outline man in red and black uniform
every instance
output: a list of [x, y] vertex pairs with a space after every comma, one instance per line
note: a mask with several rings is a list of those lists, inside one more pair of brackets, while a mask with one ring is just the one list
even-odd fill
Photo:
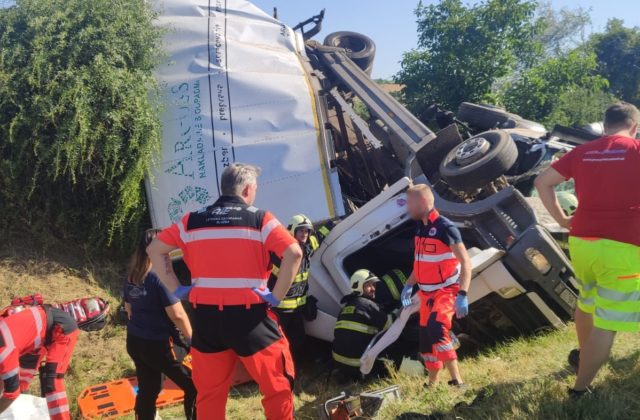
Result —
[[[31, 306], [19, 307], [9, 311], [7, 316], [0, 319], [0, 378], [2, 382], [0, 389], [0, 414], [22, 393], [27, 390], [33, 378], [39, 369], [42, 396], [46, 399], [51, 420], [65, 420], [70, 419], [69, 406], [63, 379], [70, 362], [73, 351], [79, 332], [75, 321], [63, 310], [35, 304]], [[44, 365], [40, 366], [45, 359]]]
[[[292, 391], [294, 371], [288, 344], [270, 307], [278, 306], [286, 294], [299, 268], [303, 253], [297, 242], [271, 213], [252, 207], [256, 194], [259, 169], [250, 165], [234, 163], [223, 171], [221, 179], [221, 197], [212, 205], [199, 211], [187, 214], [178, 222], [161, 232], [147, 249], [154, 267], [166, 267], [157, 272], [163, 283], [180, 298], [188, 295], [194, 309], [192, 351], [193, 379], [198, 392], [196, 405], [198, 416], [207, 419], [223, 419], [229, 390], [237, 361], [241, 362], [252, 377], [257, 382], [264, 397], [262, 403], [268, 420], [293, 419], [293, 398]], [[191, 273], [192, 287], [180, 286], [171, 267], [169, 253], [179, 247], [182, 251], [184, 260]], [[270, 272], [270, 253], [283, 256], [278, 278], [272, 292], [266, 287]]]
[[445, 365], [451, 376], [450, 385], [462, 386], [463, 382], [459, 372], [456, 353], [450, 335], [453, 315], [462, 318], [468, 314], [468, 304], [467, 293], [471, 278], [471, 263], [459, 231], [452, 222], [438, 213], [434, 206], [434, 197], [430, 187], [424, 184], [418, 184], [410, 188], [407, 193], [407, 206], [410, 216], [418, 222], [415, 238], [414, 264], [412, 272], [401, 294], [402, 305], [406, 307], [411, 305], [411, 295], [414, 284], [420, 288], [420, 329], [419, 344], [429, 375], [429, 386], [438, 382], [440, 371]]

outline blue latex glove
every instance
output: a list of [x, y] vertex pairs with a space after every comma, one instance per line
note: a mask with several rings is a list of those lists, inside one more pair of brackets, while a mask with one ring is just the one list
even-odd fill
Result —
[[469, 311], [469, 307], [468, 298], [469, 297], [459, 294], [456, 296], [455, 307], [456, 316], [458, 319], [463, 318], [468, 315]]
[[186, 299], [188, 296], [193, 286], [187, 286], [179, 285], [175, 290], [173, 294], [177, 298], [181, 300]]
[[280, 304], [280, 300], [277, 299], [268, 288], [261, 290], [257, 288], [253, 288], [253, 290], [256, 294], [260, 296], [262, 300], [274, 307], [276, 307]]
[[413, 285], [408, 285], [408, 284], [403, 287], [400, 297], [400, 299], [403, 309], [412, 305], [412, 300], [411, 300], [413, 289]]

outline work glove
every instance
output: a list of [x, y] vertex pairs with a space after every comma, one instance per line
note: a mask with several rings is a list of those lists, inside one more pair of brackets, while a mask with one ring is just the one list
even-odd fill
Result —
[[407, 283], [402, 290], [400, 297], [400, 299], [403, 309], [412, 305], [412, 299], [413, 285], [409, 285]]
[[268, 288], [261, 290], [257, 288], [253, 288], [254, 293], [255, 293], [260, 296], [263, 301], [267, 303], [273, 307], [277, 307], [280, 303], [280, 299], [279, 301]]
[[304, 306], [303, 312], [304, 318], [308, 321], [312, 321], [316, 319], [318, 311], [317, 304], [318, 300], [313, 296], [309, 295], [307, 298], [306, 304]]
[[179, 285], [175, 290], [173, 294], [177, 298], [181, 300], [186, 299], [188, 296], [193, 286], [187, 286]]
[[458, 294], [456, 297], [455, 306], [456, 317], [459, 319], [463, 318], [468, 315], [469, 311], [469, 308], [468, 297], [465, 295]]

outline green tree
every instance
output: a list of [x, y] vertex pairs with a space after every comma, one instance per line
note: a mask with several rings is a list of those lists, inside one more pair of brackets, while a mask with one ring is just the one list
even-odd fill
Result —
[[537, 3], [532, 0], [486, 0], [472, 6], [467, 6], [460, 0], [443, 0], [433, 5], [419, 4], [416, 10], [419, 37], [418, 48], [403, 54], [402, 68], [396, 77], [397, 82], [404, 85], [403, 99], [410, 110], [418, 114], [429, 105], [435, 103], [454, 109], [463, 101], [480, 101], [490, 92], [495, 81], [508, 75], [519, 65], [528, 65], [539, 52], [539, 44], [534, 41], [540, 29], [534, 20]]
[[79, 239], [95, 244], [105, 244], [114, 239], [126, 247], [128, 234], [137, 234], [139, 225], [145, 222], [146, 207], [143, 182], [160, 144], [160, 126], [154, 95], [156, 83], [152, 73], [160, 54], [162, 30], [153, 25], [155, 14], [145, 0], [18, 0], [16, 7], [0, 11], [0, 184], [1, 227], [18, 226], [51, 231], [56, 235]]
[[568, 126], [575, 125], [580, 126], [595, 122], [602, 121], [604, 112], [607, 107], [619, 101], [615, 96], [606, 91], [582, 86], [576, 86], [567, 89], [558, 96], [550, 113], [541, 122], [550, 128], [557, 124]]
[[[548, 59], [525, 71], [514, 82], [507, 86], [503, 96], [503, 103], [510, 111], [518, 114], [525, 118], [536, 121], [543, 121], [552, 113], [561, 102], [560, 98], [567, 94], [563, 100], [571, 96], [571, 92], [582, 92], [583, 97], [586, 91], [594, 96], [605, 91], [608, 85], [608, 81], [597, 73], [597, 61], [595, 53], [585, 49], [576, 49], [564, 55]], [[597, 109], [602, 113], [602, 108]]]
[[536, 39], [541, 45], [543, 54], [543, 58], [547, 58], [564, 54], [584, 44], [587, 38], [586, 33], [591, 21], [590, 12], [582, 7], [554, 9], [550, 1], [539, 5], [537, 12], [537, 24], [540, 29]]
[[593, 35], [591, 41], [599, 62], [599, 71], [602, 76], [609, 80], [611, 92], [622, 99], [640, 106], [640, 27], [630, 28], [624, 27], [624, 21], [617, 19], [613, 19], [608, 22], [605, 32]]

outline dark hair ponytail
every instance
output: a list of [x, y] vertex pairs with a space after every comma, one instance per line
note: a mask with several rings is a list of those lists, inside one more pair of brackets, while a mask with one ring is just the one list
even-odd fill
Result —
[[159, 231], [158, 229], [147, 229], [138, 242], [130, 261], [128, 273], [128, 281], [136, 285], [141, 285], [143, 282], [151, 264], [150, 260], [146, 252], [147, 247], [155, 237]]

